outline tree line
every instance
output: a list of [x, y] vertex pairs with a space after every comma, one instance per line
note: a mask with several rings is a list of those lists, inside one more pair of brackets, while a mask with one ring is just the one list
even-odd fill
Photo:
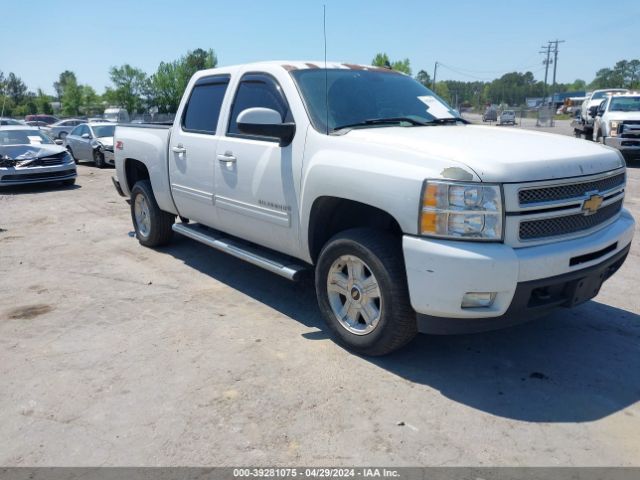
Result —
[[[513, 106], [524, 106], [527, 98], [538, 98], [566, 92], [591, 90], [603, 88], [623, 88], [636, 89], [640, 88], [640, 59], [621, 60], [612, 67], [598, 70], [592, 82], [588, 84], [583, 79], [577, 79], [570, 83], [558, 83], [546, 86], [543, 81], [536, 81], [532, 72], [511, 72], [491, 81], [463, 81], [451, 80], [437, 81], [434, 87], [431, 77], [427, 71], [421, 69], [415, 76], [416, 80], [435, 91], [435, 93], [454, 106], [479, 107], [489, 104], [507, 104]], [[386, 53], [378, 53], [371, 62], [374, 66], [385, 66], [412, 76], [412, 71], [409, 59], [391, 61]]]
[[4, 116], [22, 117], [29, 114], [53, 114], [52, 102], [60, 102], [60, 115], [67, 117], [85, 115], [89, 116], [101, 114], [107, 106], [116, 106], [125, 108], [131, 113], [145, 113], [153, 106], [161, 113], [172, 113], [176, 111], [182, 95], [190, 78], [196, 71], [215, 67], [218, 62], [215, 52], [198, 48], [173, 61], [161, 62], [155, 73], [148, 75], [142, 70], [127, 64], [111, 67], [109, 73], [111, 84], [102, 94], [98, 94], [92, 86], [80, 84], [74, 72], [66, 70], [59, 75], [58, 79], [53, 85], [55, 96], [47, 95], [40, 88], [35, 92], [29, 90], [23, 81], [12, 72], [5, 76], [0, 70], [0, 105]]
[[[0, 105], [4, 116], [22, 117], [34, 113], [53, 114], [52, 102], [60, 102], [60, 112], [62, 116], [94, 115], [101, 114], [106, 106], [124, 107], [132, 114], [148, 112], [152, 106], [160, 113], [175, 113], [189, 79], [196, 71], [217, 66], [218, 60], [214, 50], [198, 48], [173, 61], [161, 62], [155, 72], [149, 75], [142, 70], [128, 64], [110, 67], [109, 74], [111, 85], [100, 95], [91, 86], [80, 84], [74, 72], [66, 70], [60, 74], [58, 80], [53, 85], [55, 96], [48, 95], [40, 89], [31, 92], [23, 81], [12, 71], [6, 75], [0, 70]], [[433, 90], [452, 105], [479, 108], [484, 105], [501, 103], [516, 106], [524, 105], [527, 97], [542, 97], [556, 93], [611, 87], [640, 88], [640, 59], [618, 61], [613, 67], [598, 70], [590, 84], [578, 78], [572, 83], [560, 83], [545, 88], [544, 82], [536, 80], [532, 72], [511, 72], [491, 81], [466, 81], [448, 80], [438, 81], [434, 87], [430, 74], [421, 68], [415, 75], [416, 80]], [[372, 65], [390, 68], [413, 76], [410, 59], [391, 60], [386, 53], [377, 53], [372, 61]]]

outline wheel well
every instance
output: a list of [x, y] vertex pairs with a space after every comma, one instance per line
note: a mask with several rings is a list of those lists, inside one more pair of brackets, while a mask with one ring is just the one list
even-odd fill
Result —
[[135, 183], [141, 180], [146, 180], [151, 179], [147, 167], [141, 162], [134, 159], [125, 159], [125, 166], [126, 180], [130, 192], [133, 187]]
[[310, 255], [314, 264], [322, 248], [331, 237], [340, 232], [351, 228], [368, 227], [388, 231], [394, 234], [401, 235], [402, 231], [394, 217], [387, 212], [378, 208], [355, 201], [334, 197], [321, 197], [315, 200], [311, 210], [310, 217], [308, 238]]

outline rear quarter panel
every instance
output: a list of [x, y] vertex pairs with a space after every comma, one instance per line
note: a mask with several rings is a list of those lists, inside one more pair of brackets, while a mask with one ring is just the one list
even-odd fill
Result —
[[128, 184], [126, 172], [126, 163], [131, 160], [136, 160], [144, 164], [149, 173], [150, 180], [156, 200], [160, 209], [174, 214], [178, 214], [171, 195], [168, 173], [168, 147], [171, 128], [167, 126], [125, 126], [117, 125], [114, 137], [114, 146], [121, 142], [122, 148], [114, 148], [117, 177], [125, 195], [130, 196], [133, 185]]

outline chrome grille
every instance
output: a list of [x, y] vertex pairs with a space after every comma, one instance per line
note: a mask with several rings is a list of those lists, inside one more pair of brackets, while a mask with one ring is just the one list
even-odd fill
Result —
[[624, 185], [625, 181], [625, 172], [620, 174], [605, 178], [589, 182], [569, 184], [539, 188], [525, 189], [518, 192], [519, 203], [522, 205], [565, 200], [582, 197], [587, 193], [593, 191], [604, 192], [615, 188]]
[[571, 234], [590, 229], [612, 218], [619, 213], [622, 207], [623, 201], [619, 200], [602, 208], [592, 215], [584, 215], [583, 213], [521, 222], [519, 228], [519, 236], [521, 240], [532, 240]]

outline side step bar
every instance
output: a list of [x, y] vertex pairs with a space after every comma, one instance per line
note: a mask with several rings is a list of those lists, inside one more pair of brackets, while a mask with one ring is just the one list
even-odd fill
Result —
[[203, 227], [198, 224], [175, 223], [172, 228], [176, 232], [211, 247], [231, 255], [252, 264], [282, 276], [290, 280], [297, 280], [299, 275], [309, 267], [293, 263], [285, 256], [272, 252], [264, 251], [228, 237], [221, 233]]

